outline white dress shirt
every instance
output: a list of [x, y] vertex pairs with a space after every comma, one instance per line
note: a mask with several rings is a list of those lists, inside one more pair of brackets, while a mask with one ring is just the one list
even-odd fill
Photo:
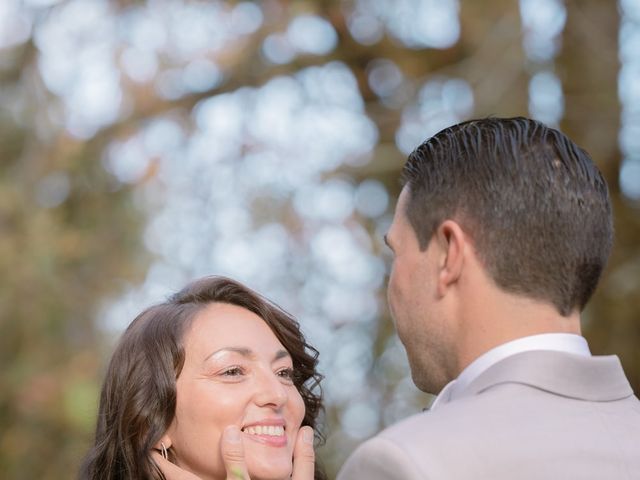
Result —
[[548, 333], [524, 337], [502, 344], [486, 352], [477, 358], [464, 369], [457, 378], [448, 383], [433, 401], [429, 409], [433, 411], [443, 399], [448, 399], [464, 389], [483, 372], [496, 363], [510, 356], [527, 351], [540, 350], [546, 350], [566, 352], [581, 355], [592, 356], [585, 338], [576, 334], [554, 333]]

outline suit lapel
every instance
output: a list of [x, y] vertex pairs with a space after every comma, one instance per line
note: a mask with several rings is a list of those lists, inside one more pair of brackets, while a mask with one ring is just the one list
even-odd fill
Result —
[[479, 394], [499, 384], [514, 383], [526, 385], [555, 394], [567, 397], [591, 401], [610, 401], [622, 399], [634, 395], [617, 356], [596, 356], [590, 357], [561, 352], [540, 350], [520, 353], [506, 358], [486, 370], [465, 389], [454, 396], [450, 401], [469, 396]]

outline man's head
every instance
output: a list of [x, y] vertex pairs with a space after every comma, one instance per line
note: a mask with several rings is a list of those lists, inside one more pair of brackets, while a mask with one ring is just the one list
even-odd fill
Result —
[[[442, 242], [448, 243], [447, 235], [457, 231], [439, 230], [443, 225], [458, 228], [460, 237], [469, 241], [484, 272], [500, 291], [554, 306], [560, 316], [566, 317], [582, 310], [595, 289], [610, 252], [612, 241], [611, 206], [605, 181], [587, 154], [561, 133], [538, 122], [524, 118], [501, 119], [491, 118], [465, 122], [443, 130], [419, 146], [409, 157], [402, 174], [404, 186], [390, 235], [392, 243], [402, 236], [415, 235], [415, 258], [401, 265], [396, 255], [394, 270], [410, 268], [413, 278], [401, 271], [393, 272], [389, 288], [390, 305], [402, 339], [405, 317], [410, 320], [411, 336], [421, 335], [420, 324], [428, 330], [438, 328], [447, 342], [456, 342], [450, 325], [440, 325], [446, 318], [436, 318], [442, 306], [437, 302], [414, 298], [426, 295], [434, 273], [428, 271], [438, 266], [437, 259], [428, 264], [430, 246], [440, 231]], [[432, 339], [425, 346], [432, 348], [438, 340], [436, 332], [422, 333]], [[451, 345], [444, 345], [439, 355], [445, 358]], [[416, 262], [420, 251], [425, 263]]]
[[412, 152], [403, 170], [403, 181], [409, 192], [406, 214], [417, 236], [421, 249], [425, 249], [437, 226], [448, 218], [456, 219], [472, 238], [490, 276], [504, 290], [551, 303], [565, 316], [577, 309], [582, 310], [594, 291], [610, 252], [612, 241], [611, 208], [606, 183], [588, 155], [563, 134], [540, 123], [526, 118], [501, 119], [490, 118], [465, 122], [443, 130], [425, 142]]

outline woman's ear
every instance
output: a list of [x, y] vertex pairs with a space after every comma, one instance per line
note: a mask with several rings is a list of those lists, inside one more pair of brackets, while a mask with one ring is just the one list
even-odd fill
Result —
[[163, 451], [163, 447], [167, 450], [172, 447], [172, 442], [171, 438], [168, 433], [165, 433], [160, 439], [154, 446], [154, 448], [161, 452]]

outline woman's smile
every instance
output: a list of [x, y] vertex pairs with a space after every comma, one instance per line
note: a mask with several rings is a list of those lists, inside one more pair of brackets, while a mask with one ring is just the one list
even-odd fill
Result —
[[285, 419], [270, 419], [250, 424], [242, 428], [245, 438], [262, 444], [274, 447], [283, 447], [287, 446], [287, 438], [285, 434], [286, 424]]

